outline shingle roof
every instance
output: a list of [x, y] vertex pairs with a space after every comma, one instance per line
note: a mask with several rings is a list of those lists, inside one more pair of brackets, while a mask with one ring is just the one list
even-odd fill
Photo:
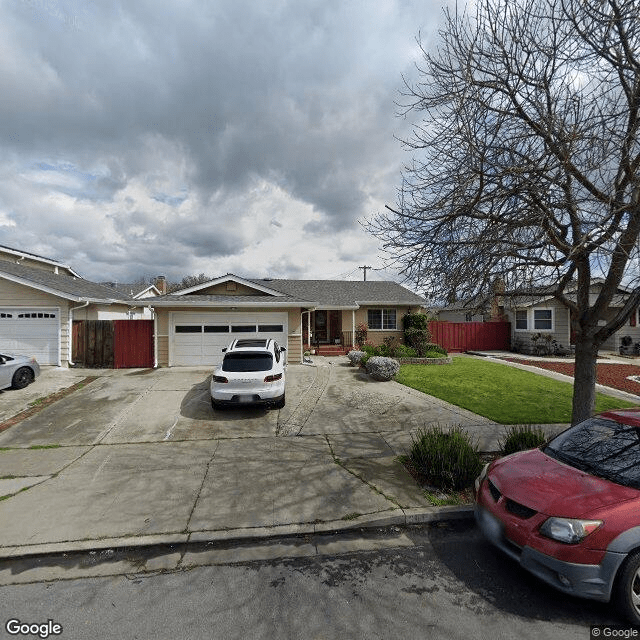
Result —
[[318, 280], [253, 279], [250, 281], [276, 290], [299, 299], [312, 300], [318, 307], [331, 306], [356, 307], [364, 303], [388, 303], [414, 305], [422, 305], [426, 303], [425, 299], [394, 282], [378, 281], [352, 281]]
[[0, 277], [4, 276], [8, 279], [21, 282], [37, 289], [46, 290], [64, 298], [81, 301], [86, 300], [104, 301], [108, 302], [117, 301], [128, 301], [132, 297], [122, 294], [113, 288], [85, 280], [81, 278], [63, 274], [58, 274], [41, 269], [35, 268], [20, 264], [0, 260]]
[[154, 286], [153, 284], [131, 283], [103, 282], [100, 282], [101, 285], [114, 289], [120, 293], [125, 295], [128, 297], [134, 297], [150, 288]]
[[227, 306], [231, 307], [238, 306], [283, 306], [287, 307], [294, 306], [308, 306], [312, 303], [308, 300], [301, 300], [287, 295], [283, 296], [261, 295], [199, 295], [195, 294], [181, 295], [176, 295], [171, 294], [139, 300], [140, 304], [150, 304], [154, 306], [192, 306], [214, 304], [218, 306]]
[[[327, 308], [357, 308], [363, 304], [379, 304], [415, 306], [425, 304], [425, 299], [394, 282], [366, 281], [307, 280], [263, 279], [243, 279], [244, 283], [251, 283], [284, 295], [205, 295], [196, 293], [180, 294], [172, 294], [144, 299], [145, 304], [155, 304], [162, 306], [185, 305], [204, 306], [208, 304], [219, 306], [293, 306]], [[202, 289], [206, 289], [209, 283], [202, 283]], [[228, 274], [230, 278], [234, 278], [233, 274]]]

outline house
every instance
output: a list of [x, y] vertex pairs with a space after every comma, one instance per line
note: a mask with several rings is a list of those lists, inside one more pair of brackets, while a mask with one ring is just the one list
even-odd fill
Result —
[[0, 245], [0, 352], [5, 352], [35, 356], [42, 365], [65, 365], [71, 361], [70, 335], [73, 320], [142, 317], [142, 309], [133, 305], [134, 299], [113, 288], [85, 280], [70, 267], [57, 261], [31, 253]]
[[[539, 349], [541, 341], [547, 344], [554, 342], [563, 350], [571, 350], [575, 342], [571, 326], [570, 310], [552, 295], [553, 286], [536, 288], [527, 292], [521, 290], [508, 292], [496, 291], [490, 296], [471, 301], [461, 301], [452, 305], [448, 305], [437, 310], [437, 319], [455, 322], [467, 322], [472, 318], [477, 321], [489, 321], [499, 319], [504, 319], [511, 323], [511, 342], [513, 350], [534, 353]], [[640, 342], [640, 323], [639, 310], [636, 309], [625, 326], [612, 335], [600, 348], [604, 351], [618, 351], [623, 337], [630, 336], [633, 343]], [[602, 324], [613, 318], [624, 305], [629, 290], [621, 286], [614, 296], [606, 317]], [[593, 278], [591, 285], [590, 304], [594, 303], [604, 283], [603, 279]], [[570, 299], [575, 300], [575, 283], [566, 288], [565, 295]]]
[[416, 312], [424, 307], [425, 299], [393, 282], [313, 280], [254, 279], [228, 274], [223, 276], [171, 294], [136, 301], [137, 305], [147, 305], [154, 311], [156, 325], [155, 338], [156, 359], [159, 366], [216, 365], [222, 360], [222, 348], [235, 338], [270, 336], [287, 347], [288, 362], [301, 362], [305, 346], [339, 344], [347, 347], [352, 346], [357, 325], [362, 322], [368, 325], [368, 339], [375, 344], [381, 344], [386, 336], [393, 336], [402, 341], [402, 316], [409, 311]]
[[[543, 338], [549, 336], [548, 340], [554, 340], [565, 348], [571, 349], [575, 343], [571, 325], [570, 310], [550, 294], [542, 289], [536, 294], [523, 295], [516, 293], [505, 297], [505, 311], [512, 325], [512, 344], [520, 350], [534, 352], [535, 348], [531, 338], [539, 333]], [[640, 329], [638, 309], [635, 309], [626, 324], [601, 345], [600, 351], [618, 351], [623, 337], [630, 336], [633, 343], [640, 342]], [[630, 291], [622, 285], [614, 295], [604, 320], [599, 322], [603, 325], [614, 317], [624, 305]], [[590, 305], [594, 303], [604, 284], [604, 279], [593, 278], [590, 288]], [[576, 300], [575, 286], [569, 286], [564, 294], [570, 299]]]

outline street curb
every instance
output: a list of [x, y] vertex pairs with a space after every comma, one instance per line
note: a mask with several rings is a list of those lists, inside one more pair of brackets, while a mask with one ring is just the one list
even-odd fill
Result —
[[315, 523], [304, 523], [251, 528], [232, 529], [183, 533], [108, 538], [28, 545], [0, 547], [0, 561], [15, 560], [54, 555], [149, 547], [187, 545], [191, 543], [206, 543], [210, 544], [223, 543], [244, 543], [254, 541], [265, 541], [278, 538], [350, 532], [360, 529], [376, 529], [394, 526], [405, 526], [443, 522], [453, 520], [467, 520], [473, 518], [473, 506], [469, 505], [402, 509], [395, 510], [387, 515], [379, 513], [369, 514], [349, 520], [338, 520]]

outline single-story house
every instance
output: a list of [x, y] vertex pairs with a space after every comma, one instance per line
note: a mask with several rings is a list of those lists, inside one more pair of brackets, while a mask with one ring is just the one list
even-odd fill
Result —
[[364, 322], [368, 327], [368, 340], [375, 344], [381, 344], [386, 336], [393, 336], [402, 341], [402, 316], [409, 311], [416, 312], [424, 307], [425, 301], [422, 297], [393, 282], [266, 279], [250, 279], [228, 274], [224, 276], [170, 294], [138, 301], [137, 305], [148, 305], [153, 311], [155, 319], [155, 352], [158, 366], [216, 365], [222, 360], [222, 348], [235, 338], [270, 336], [286, 347], [289, 362], [301, 362], [305, 345], [323, 345], [336, 344], [352, 346], [357, 325]]
[[[533, 294], [528, 295], [516, 294], [504, 297], [504, 305], [505, 313], [512, 325], [512, 345], [526, 351], [533, 351], [532, 335], [540, 334], [549, 337], [563, 347], [571, 349], [575, 342], [570, 319], [570, 310], [548, 293], [541, 292], [537, 295]], [[601, 347], [601, 351], [618, 351], [623, 337], [631, 336], [633, 343], [640, 342], [640, 331], [638, 309], [635, 309], [627, 323], [611, 336]], [[606, 314], [606, 318], [599, 322], [603, 325], [615, 316], [625, 304], [629, 291], [624, 287], [619, 287]], [[603, 279], [593, 279], [591, 284], [590, 305], [594, 303], [604, 283]], [[569, 299], [575, 299], [575, 292], [569, 287], [566, 294]]]
[[388, 335], [402, 340], [402, 315], [424, 309], [425, 299], [393, 282], [312, 280], [248, 279], [230, 274], [166, 295], [166, 279], [160, 275], [154, 284], [136, 287], [128, 284], [96, 283], [84, 279], [68, 265], [31, 253], [0, 245], [0, 351], [36, 356], [41, 365], [65, 365], [71, 363], [72, 322], [82, 320], [153, 319], [155, 362], [160, 366], [214, 365], [221, 361], [223, 347], [237, 337], [273, 337], [286, 347], [289, 362], [301, 362], [305, 346], [337, 345], [352, 346], [357, 325], [361, 323], [368, 325], [368, 341], [380, 345]]
[[70, 335], [73, 320], [142, 318], [144, 309], [133, 304], [134, 298], [119, 292], [115, 289], [83, 279], [70, 267], [57, 261], [27, 252], [0, 245], [0, 351], [36, 357], [42, 365], [67, 365], [71, 360]]
[[[514, 350], [534, 353], [536, 349], [534, 337], [541, 336], [543, 340], [556, 341], [557, 346], [569, 351], [575, 343], [570, 320], [570, 310], [552, 295], [553, 286], [536, 288], [530, 292], [516, 291], [509, 292], [495, 291], [492, 295], [474, 300], [461, 301], [442, 307], [436, 311], [437, 319], [454, 322], [505, 320], [511, 323], [511, 343]], [[639, 310], [636, 309], [626, 324], [609, 338], [600, 349], [604, 351], [618, 351], [623, 337], [630, 336], [633, 343], [640, 342], [640, 323]], [[605, 320], [600, 322], [604, 325], [607, 319], [612, 319], [625, 303], [629, 290], [621, 286], [614, 296]], [[591, 286], [590, 304], [594, 303], [604, 283], [603, 279], [593, 278]], [[575, 285], [568, 287], [565, 294], [570, 299], [575, 299]]]

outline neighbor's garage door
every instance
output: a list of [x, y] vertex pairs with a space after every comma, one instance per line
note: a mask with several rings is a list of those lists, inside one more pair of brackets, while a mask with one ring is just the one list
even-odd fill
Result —
[[60, 311], [56, 308], [12, 308], [0, 307], [0, 354], [5, 352], [20, 355], [35, 356], [40, 364], [51, 365], [58, 365], [59, 359]]
[[249, 313], [211, 313], [181, 312], [172, 314], [170, 364], [174, 366], [186, 366], [199, 365], [214, 366], [222, 361], [223, 354], [222, 349], [236, 338], [273, 338], [282, 346], [287, 346], [287, 313], [275, 312]]

